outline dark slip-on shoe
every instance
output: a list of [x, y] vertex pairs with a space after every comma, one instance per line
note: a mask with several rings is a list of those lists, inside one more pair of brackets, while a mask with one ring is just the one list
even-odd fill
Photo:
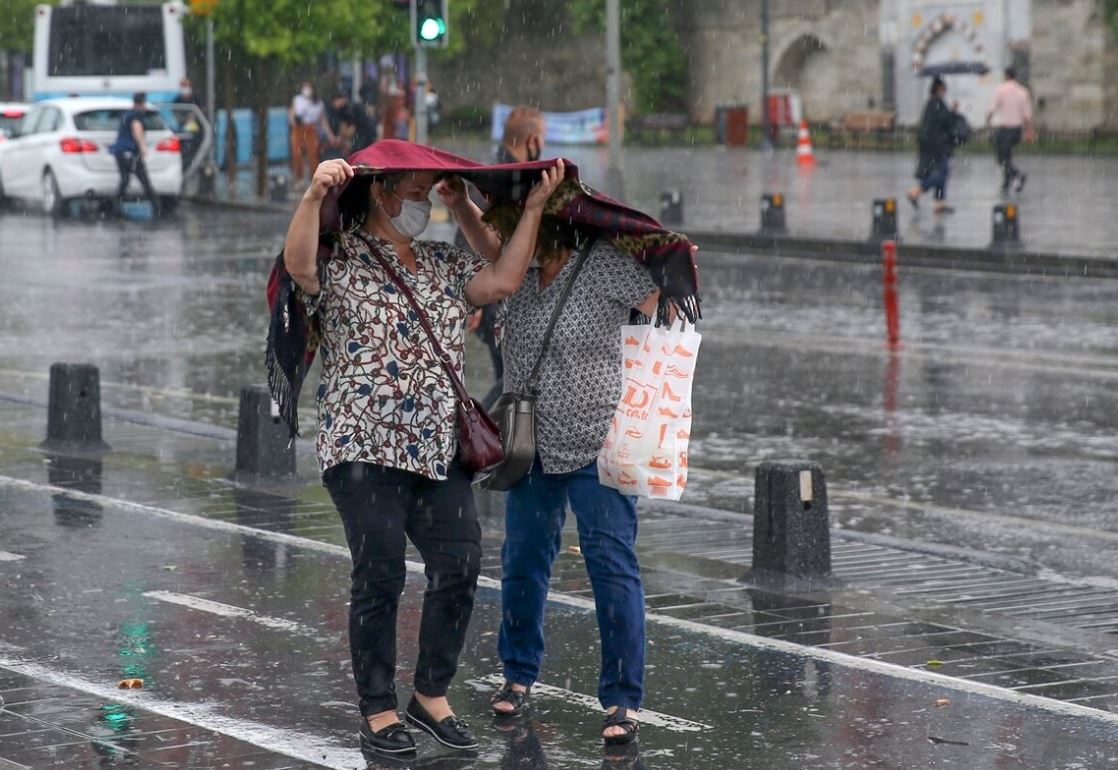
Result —
[[414, 697], [410, 701], [405, 711], [405, 719], [411, 724], [423, 730], [432, 736], [438, 742], [448, 747], [461, 750], [473, 749], [478, 747], [478, 741], [466, 722], [456, 716], [449, 716], [440, 721], [436, 721]]
[[414, 754], [416, 750], [416, 744], [414, 739], [403, 722], [396, 722], [378, 731], [374, 732], [366, 719], [362, 718], [362, 724], [359, 734], [362, 749], [368, 749], [379, 753], [391, 755], [401, 755]]

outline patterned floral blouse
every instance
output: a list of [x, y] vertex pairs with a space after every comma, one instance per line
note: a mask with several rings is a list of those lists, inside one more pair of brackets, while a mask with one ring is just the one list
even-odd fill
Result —
[[[457, 450], [455, 412], [456, 398], [449, 379], [406, 297], [401, 294], [360, 237], [347, 234], [337, 256], [320, 264], [320, 294], [304, 297], [309, 312], [319, 313], [323, 338], [321, 350], [322, 374], [318, 390], [319, 422], [316, 449], [322, 471], [344, 462], [365, 462], [410, 471], [438, 481], [444, 479]], [[414, 276], [400, 261], [390, 243], [380, 240], [381, 253], [410, 287], [458, 372], [462, 373], [465, 325], [470, 309], [465, 299], [465, 285], [488, 263], [484, 258], [446, 243], [413, 241], [418, 273]]]

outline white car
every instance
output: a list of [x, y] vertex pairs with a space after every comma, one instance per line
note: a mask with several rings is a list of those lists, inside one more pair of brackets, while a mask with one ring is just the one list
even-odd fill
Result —
[[12, 131], [17, 130], [22, 120], [30, 105], [23, 103], [18, 103], [0, 102], [0, 143], [9, 138]]
[[[5, 198], [38, 201], [49, 215], [58, 215], [66, 211], [68, 201], [79, 199], [115, 201], [120, 180], [116, 158], [109, 150], [116, 140], [123, 114], [132, 109], [131, 100], [87, 97], [46, 100], [32, 104], [13, 136], [0, 144], [0, 202]], [[150, 108], [145, 111], [144, 126], [148, 151], [145, 162], [149, 179], [165, 210], [174, 209], [182, 189], [183, 169], [180, 141], [158, 112]], [[143, 197], [143, 189], [133, 174], [125, 195], [130, 198]]]

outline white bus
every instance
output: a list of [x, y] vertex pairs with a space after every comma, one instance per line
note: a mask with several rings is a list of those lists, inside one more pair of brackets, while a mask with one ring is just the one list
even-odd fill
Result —
[[145, 92], [150, 103], [172, 102], [186, 71], [183, 18], [188, 11], [179, 1], [157, 5], [139, 5], [113, 2], [109, 0], [64, 0], [59, 6], [38, 5], [35, 10], [32, 101], [61, 97], [94, 95], [130, 97], [134, 92]]

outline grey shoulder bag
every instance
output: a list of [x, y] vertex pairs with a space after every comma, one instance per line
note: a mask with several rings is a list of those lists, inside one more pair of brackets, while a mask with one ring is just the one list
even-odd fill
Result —
[[571, 292], [578, 275], [596, 243], [596, 237], [586, 243], [576, 262], [559, 298], [543, 337], [540, 351], [528, 379], [527, 392], [518, 394], [509, 392], [502, 394], [489, 411], [490, 416], [499, 428], [504, 456], [504, 460], [475, 482], [483, 489], [499, 491], [507, 490], [518, 482], [530, 471], [536, 455], [536, 402], [539, 378], [549, 345], [560, 314]]

